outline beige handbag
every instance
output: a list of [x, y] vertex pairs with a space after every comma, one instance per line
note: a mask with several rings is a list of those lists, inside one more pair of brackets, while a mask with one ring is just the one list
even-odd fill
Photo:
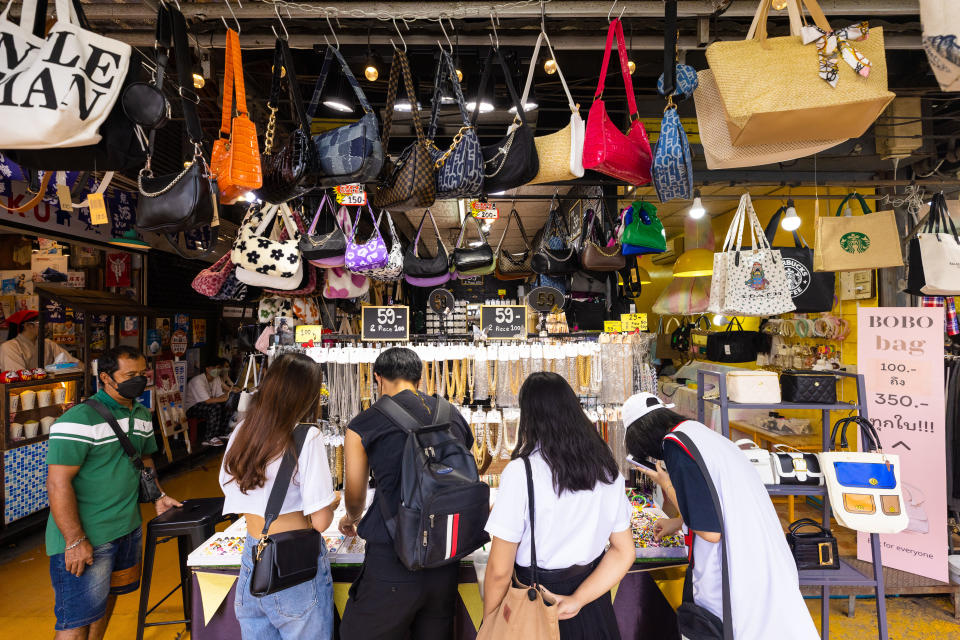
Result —
[[[854, 193], [846, 196], [839, 206], [835, 217], [821, 216], [816, 219], [816, 233], [814, 251], [814, 271], [852, 271], [903, 266], [900, 236], [894, 212], [886, 211], [871, 213], [864, 199], [858, 194]], [[860, 201], [864, 216], [856, 216], [842, 215], [846, 204], [854, 196]]]
[[[568, 103], [571, 113], [570, 124], [555, 133], [539, 136], [534, 139], [539, 160], [539, 172], [529, 184], [538, 184], [572, 180], [584, 176], [584, 170], [582, 161], [585, 131], [585, 125], [579, 113], [579, 106], [575, 104], [558, 63], [556, 67], [561, 84], [568, 99]], [[557, 62], [556, 56], [545, 32], [541, 30], [534, 49], [523, 94], [520, 103], [526, 105], [532, 83], [540, 49], [541, 41], [545, 42], [552, 59]]]
[[775, 404], [781, 402], [781, 392], [777, 373], [771, 371], [755, 370], [747, 370], [743, 371], [731, 371], [726, 374], [726, 385], [728, 398], [731, 402], [744, 403], [752, 403]]
[[[888, 90], [883, 31], [881, 27], [871, 29], [866, 37], [866, 22], [833, 32], [816, 0], [787, 0], [792, 35], [767, 39], [766, 22], [772, 0], [761, 0], [746, 40], [715, 42], [705, 50], [725, 107], [732, 142], [737, 146], [801, 141], [858, 137], [862, 135], [896, 96]], [[835, 59], [818, 50], [821, 42], [827, 40], [827, 35], [840, 37], [840, 50]], [[801, 1], [817, 26], [804, 26], [800, 8]]]

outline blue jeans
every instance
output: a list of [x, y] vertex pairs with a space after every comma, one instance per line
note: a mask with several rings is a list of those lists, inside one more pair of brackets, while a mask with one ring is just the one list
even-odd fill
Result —
[[334, 626], [332, 576], [325, 546], [321, 545], [316, 577], [312, 580], [266, 596], [258, 597], [251, 595], [249, 584], [253, 563], [251, 550], [257, 546], [257, 539], [248, 535], [236, 589], [235, 610], [244, 640], [299, 640], [304, 639], [331, 640]]

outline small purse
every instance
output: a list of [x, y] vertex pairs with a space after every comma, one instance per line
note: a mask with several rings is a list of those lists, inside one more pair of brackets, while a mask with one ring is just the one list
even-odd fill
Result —
[[[535, 275], [531, 266], [533, 251], [524, 229], [521, 219], [516, 209], [511, 209], [496, 251], [496, 261], [495, 278], [502, 280], [512, 280], [527, 279]], [[511, 223], [515, 218], [516, 220], [525, 249], [525, 251], [514, 253], [504, 250], [503, 244]]]
[[819, 486], [823, 484], [824, 480], [817, 454], [808, 452], [801, 452], [786, 445], [778, 444], [774, 446], [773, 459], [773, 468], [776, 484], [791, 485]]
[[391, 243], [386, 265], [378, 268], [364, 269], [350, 269], [356, 273], [366, 276], [373, 280], [383, 282], [393, 282], [399, 280], [403, 275], [404, 253], [400, 241], [397, 235], [392, 217], [387, 210], [382, 210], [377, 218], [375, 228], [379, 229], [384, 216], [386, 216], [391, 237]]
[[345, 258], [345, 265], [348, 270], [355, 272], [384, 268], [388, 264], [389, 256], [372, 209], [368, 202], [367, 209], [373, 221], [373, 234], [368, 241], [359, 245], [356, 241], [356, 236], [362, 211], [358, 211], [352, 226], [352, 232], [347, 239]]
[[[306, 233], [302, 235], [298, 245], [303, 259], [311, 261], [338, 257], [342, 259], [346, 252], [346, 237], [334, 215], [334, 229], [325, 234], [314, 234], [317, 224], [325, 209], [332, 205], [328, 194], [324, 193], [323, 197], [310, 226]], [[323, 266], [343, 266], [342, 263], [338, 265], [320, 265]]]
[[339, 267], [325, 268], [325, 283], [322, 296], [328, 299], [352, 299], [365, 295], [370, 288], [370, 280], [365, 276], [353, 273], [344, 268]]
[[[437, 199], [470, 198], [481, 194], [483, 186], [483, 157], [480, 144], [475, 127], [470, 123], [455, 66], [448, 52], [441, 49], [434, 81], [434, 89], [431, 107], [431, 118], [427, 135], [436, 169]], [[445, 82], [449, 82], [453, 96], [461, 115], [462, 125], [446, 152], [440, 149], [433, 143], [437, 133], [439, 114], [443, 96], [442, 90]]]
[[[403, 271], [405, 280], [411, 285], [420, 287], [437, 286], [451, 280], [450, 265], [447, 251], [443, 244], [438, 227], [432, 213], [428, 207], [424, 213], [418, 226], [415, 239], [407, 249], [405, 254]], [[437, 241], [437, 252], [435, 257], [422, 257], [419, 253], [419, 241], [421, 237], [423, 226], [428, 214], [435, 229]]]
[[[453, 266], [456, 273], [461, 277], [468, 277], [488, 275], [494, 272], [496, 265], [494, 254], [481, 227], [479, 222], [475, 216], [469, 215], [462, 221], [460, 232], [453, 253]], [[479, 246], [462, 247], [465, 237], [465, 231], [468, 220], [472, 220], [477, 229], [481, 242]]]
[[[809, 518], [804, 518], [793, 522], [790, 526], [786, 535], [786, 540], [797, 565], [797, 570], [817, 570], [840, 569], [840, 563], [837, 540], [828, 529], [823, 528], [818, 522]], [[805, 528], [810, 528], [816, 531], [799, 532]]]
[[580, 263], [576, 248], [569, 241], [570, 234], [565, 217], [558, 209], [552, 208], [546, 223], [540, 234], [539, 242], [535, 242], [536, 249], [531, 261], [531, 266], [535, 273], [551, 276], [570, 275], [580, 270]]
[[780, 390], [776, 373], [771, 371], [755, 370], [748, 371], [731, 371], [726, 373], [727, 398], [732, 402], [743, 403], [753, 403], [776, 404], [781, 402]]
[[110, 426], [125, 453], [138, 473], [139, 482], [138, 489], [138, 501], [145, 504], [154, 503], [164, 497], [157, 483], [156, 470], [143, 464], [142, 458], [136, 451], [127, 434], [121, 427], [116, 418], [108, 408], [98, 400], [90, 398], [83, 403], [95, 410]]
[[[738, 318], [732, 318], [723, 332], [715, 332], [708, 335], [706, 342], [706, 358], [715, 362], [731, 363], [752, 362], [756, 360], [761, 337], [760, 333], [756, 331], [744, 331]], [[739, 330], [732, 330], [735, 322]]]
[[267, 502], [264, 518], [264, 525], [258, 545], [248, 550], [252, 557], [253, 567], [249, 582], [251, 596], [262, 597], [298, 585], [313, 579], [317, 574], [319, 556], [325, 553], [326, 545], [320, 533], [312, 528], [295, 530], [268, 535], [269, 528], [279, 515], [303, 446], [310, 429], [316, 425], [302, 424], [293, 429], [294, 451], [286, 449]]
[[832, 405], [837, 404], [837, 377], [833, 374], [816, 371], [789, 370], [781, 372], [780, 379], [781, 390], [783, 401], [787, 402]]
[[[240, 281], [253, 286], [282, 290], [298, 289], [303, 278], [303, 263], [298, 249], [299, 233], [292, 219], [289, 207], [285, 203], [280, 205], [272, 204], [251, 206], [241, 225], [231, 252], [231, 259], [237, 267], [237, 276]], [[288, 235], [286, 240], [273, 239], [273, 235], [280, 235], [275, 227], [272, 233], [267, 231], [272, 223], [276, 228], [277, 214], [287, 230]]]
[[[601, 272], [619, 271], [626, 266], [626, 260], [621, 250], [621, 244], [614, 231], [606, 218], [602, 204], [600, 214], [589, 208], [586, 215], [588, 219], [584, 225], [581, 258], [582, 268], [588, 271]], [[598, 217], [600, 221], [600, 232], [598, 237], [595, 224]]]
[[769, 485], [776, 484], [776, 480], [774, 476], [774, 465], [771, 452], [765, 449], [760, 448], [753, 439], [743, 438], [735, 442], [759, 476], [764, 485]]
[[636, 201], [625, 211], [623, 230], [621, 238], [623, 255], [641, 255], [651, 253], [662, 253], [666, 251], [666, 239], [663, 234], [663, 226], [657, 215], [656, 207], [651, 203], [644, 201]]
[[214, 298], [221, 290], [233, 269], [233, 264], [230, 259], [230, 252], [226, 252], [219, 260], [212, 265], [200, 271], [191, 283], [192, 288], [199, 293], [210, 298]]

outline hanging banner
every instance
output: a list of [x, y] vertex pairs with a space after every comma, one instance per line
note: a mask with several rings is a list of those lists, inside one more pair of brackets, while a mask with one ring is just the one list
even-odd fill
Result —
[[[858, 311], [858, 371], [864, 375], [868, 417], [878, 432], [883, 451], [900, 457], [904, 508], [909, 517], [908, 528], [900, 534], [881, 535], [883, 565], [948, 583], [945, 434], [944, 371], [944, 314], [942, 308], [860, 307]], [[867, 561], [871, 560], [869, 536], [861, 532], [858, 536], [858, 558]]]

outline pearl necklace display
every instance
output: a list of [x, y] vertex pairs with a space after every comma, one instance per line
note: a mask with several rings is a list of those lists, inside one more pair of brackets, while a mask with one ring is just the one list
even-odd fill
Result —
[[474, 399], [474, 391], [475, 369], [475, 361], [473, 358], [469, 358], [465, 361], [466, 365], [466, 375], [469, 392], [469, 403], [473, 405]]
[[[501, 418], [499, 412], [491, 411], [487, 415], [486, 445], [492, 459], [495, 460], [499, 457], [501, 449], [504, 443], [504, 426]], [[490, 437], [495, 430], [497, 439], [495, 444], [491, 442]], [[494, 420], [495, 424], [491, 425]]]
[[[497, 360], [490, 360], [488, 359], [486, 363], [486, 374], [488, 386], [488, 391], [491, 407], [496, 406], [497, 385], [498, 373]], [[491, 377], [491, 362], [493, 365], [493, 372]]]

